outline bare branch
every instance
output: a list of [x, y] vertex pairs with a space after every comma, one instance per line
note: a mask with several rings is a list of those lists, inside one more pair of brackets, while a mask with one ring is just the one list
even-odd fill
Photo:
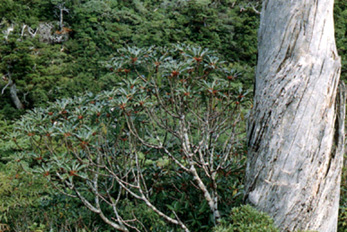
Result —
[[3, 95], [5, 90], [6, 90], [7, 87], [13, 84], [13, 82], [11, 78], [10, 79], [9, 77], [8, 82], [2, 90], [1, 93]]

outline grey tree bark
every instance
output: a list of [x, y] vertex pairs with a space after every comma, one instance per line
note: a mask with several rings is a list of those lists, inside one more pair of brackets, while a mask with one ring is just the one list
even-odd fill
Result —
[[11, 98], [17, 109], [24, 109], [24, 106], [18, 96], [17, 91], [18, 93], [16, 86], [16, 85], [11, 79], [12, 84], [10, 86], [10, 94]]
[[344, 130], [345, 98], [344, 87], [338, 89], [341, 63], [335, 46], [333, 15], [333, 0], [264, 0], [263, 4], [259, 34], [259, 54], [256, 75], [254, 105], [250, 115], [248, 127], [249, 154], [246, 173], [246, 200], [261, 210], [270, 214], [282, 231], [310, 230], [322, 232], [336, 231], [339, 202], [341, 174], [344, 148]]
[[9, 73], [7, 74], [8, 78], [5, 77], [7, 76], [3, 76], [3, 80], [8, 82], [7, 83], [6, 86], [2, 89], [1, 94], [2, 95], [3, 95], [5, 90], [9, 87], [10, 87], [10, 96], [12, 101], [18, 110], [19, 109], [24, 109], [24, 106], [18, 96], [17, 91], [16, 85], [12, 79], [10, 73]]

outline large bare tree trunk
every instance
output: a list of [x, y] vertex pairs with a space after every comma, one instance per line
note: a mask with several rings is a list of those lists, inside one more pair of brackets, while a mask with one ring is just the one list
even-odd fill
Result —
[[249, 148], [249, 154], [246, 173], [246, 198], [248, 202], [273, 216], [276, 224], [281, 227], [282, 231], [309, 230], [324, 232], [336, 231], [339, 201], [340, 179], [343, 160], [344, 142], [344, 123], [345, 105], [344, 86], [338, 93], [338, 87], [341, 63], [335, 47], [333, 16], [333, 0], [264, 0], [263, 4], [259, 34], [259, 53], [256, 77], [254, 106], [250, 116], [248, 128]]

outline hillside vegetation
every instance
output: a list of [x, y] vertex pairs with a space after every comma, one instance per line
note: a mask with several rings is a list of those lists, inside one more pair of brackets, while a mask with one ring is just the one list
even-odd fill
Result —
[[[130, 231], [180, 231], [187, 227], [191, 231], [278, 231], [269, 217], [243, 204], [244, 166], [247, 152], [245, 131], [247, 112], [252, 106], [253, 81], [257, 57], [257, 33], [262, 1], [241, 0], [1, 0], [0, 5], [0, 29], [1, 33], [0, 52], [0, 88], [1, 92], [0, 111], [0, 228], [9, 228], [14, 231], [116, 231], [113, 222]], [[339, 0], [335, 4], [335, 19], [337, 47], [343, 63], [341, 78], [347, 80], [346, 67], [347, 2]], [[343, 183], [340, 210], [339, 231], [347, 231], [347, 185]], [[193, 165], [197, 171], [189, 170]]]

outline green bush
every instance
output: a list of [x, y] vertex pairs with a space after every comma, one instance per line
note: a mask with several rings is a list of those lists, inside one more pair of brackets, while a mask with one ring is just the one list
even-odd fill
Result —
[[233, 209], [230, 216], [229, 221], [224, 221], [218, 226], [214, 228], [213, 232], [279, 232], [279, 229], [276, 228], [272, 219], [266, 214], [258, 211], [249, 205], [245, 205], [240, 207]]
[[[159, 232], [165, 221], [146, 206], [151, 204], [172, 219], [177, 217], [193, 231], [209, 231], [219, 218], [229, 214], [231, 208], [240, 204], [242, 192], [242, 174], [244, 167], [244, 142], [245, 134], [244, 115], [250, 103], [247, 93], [240, 82], [240, 74], [235, 71], [214, 52], [200, 47], [178, 45], [171, 48], [155, 48], [141, 49], [134, 47], [119, 50], [119, 56], [111, 60], [107, 65], [112, 74], [124, 80], [114, 90], [57, 101], [45, 108], [36, 108], [23, 116], [11, 138], [28, 142], [31, 146], [21, 153], [21, 159], [30, 164], [28, 168], [39, 177], [45, 178], [63, 193], [78, 198], [92, 211], [100, 214], [103, 219], [107, 216], [116, 222], [129, 221], [130, 226], [150, 228]], [[211, 199], [216, 199], [214, 204], [219, 205], [218, 218], [210, 203]], [[178, 228], [171, 225], [167, 222], [168, 228]]]

